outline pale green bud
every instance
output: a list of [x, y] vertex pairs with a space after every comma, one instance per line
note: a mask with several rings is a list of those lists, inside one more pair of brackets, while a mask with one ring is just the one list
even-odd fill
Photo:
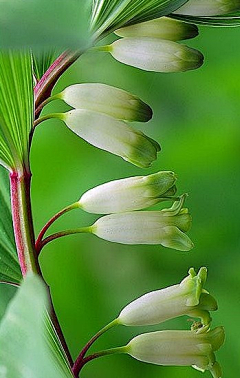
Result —
[[236, 11], [240, 11], [240, 0], [189, 0], [188, 2], [181, 7], [176, 11], [174, 13], [183, 15], [200, 16], [210, 16], [226, 14]]
[[176, 41], [197, 37], [198, 33], [198, 29], [196, 25], [191, 24], [183, 22], [166, 17], [162, 17], [156, 19], [122, 28], [115, 31], [115, 34], [122, 37], [141, 37], [160, 38], [160, 39]]
[[195, 69], [201, 66], [203, 62], [203, 55], [198, 51], [175, 42], [153, 38], [144, 37], [140, 38], [124, 38], [116, 41], [111, 45], [104, 49], [110, 52], [115, 59], [125, 64], [149, 71], [162, 72], [177, 72]]
[[104, 214], [117, 213], [142, 209], [153, 205], [161, 201], [166, 200], [166, 197], [169, 198], [169, 193], [175, 193], [175, 188], [176, 177], [173, 172], [164, 171], [146, 176], [139, 176], [116, 180], [100, 185], [90, 190], [83, 194], [79, 201], [80, 207], [84, 210], [91, 213]]
[[145, 294], [129, 304], [122, 310], [118, 318], [120, 324], [131, 326], [154, 325], [179, 316], [185, 315], [197, 317], [201, 318], [201, 325], [208, 328], [211, 320], [209, 312], [217, 309], [217, 304], [214, 298], [206, 292], [203, 288], [206, 279], [207, 269], [201, 267], [197, 275], [192, 267], [189, 271], [189, 275], [179, 284]]
[[98, 148], [105, 150], [121, 157], [125, 160], [140, 167], [149, 167], [153, 161], [157, 159], [157, 152], [160, 151], [160, 147], [158, 143], [144, 134], [140, 131], [134, 129], [122, 121], [117, 120], [109, 116], [92, 111], [75, 109], [60, 115], [59, 116], [73, 132], [91, 144]]
[[202, 371], [209, 370], [214, 378], [221, 378], [222, 376], [220, 367], [215, 358], [214, 352], [220, 348], [224, 341], [225, 336], [223, 327], [217, 327], [216, 329], [201, 332], [176, 330], [170, 331], [160, 331], [142, 334], [132, 339], [126, 347], [125, 351], [133, 357], [141, 361], [158, 365], [191, 366]]
[[78, 84], [69, 86], [61, 93], [57, 96], [62, 99], [71, 106], [77, 109], [83, 109], [90, 110], [106, 114], [115, 118], [130, 121], [135, 121], [146, 122], [150, 120], [152, 116], [152, 112], [151, 108], [137, 97], [121, 89], [104, 84], [98, 83], [89, 83], [87, 84]]
[[178, 250], [187, 251], [193, 248], [193, 244], [185, 232], [189, 230], [191, 226], [191, 217], [189, 214], [187, 209], [181, 209], [181, 201], [179, 201], [177, 206], [171, 208], [158, 211], [148, 211], [128, 212], [124, 213], [107, 215], [97, 220], [92, 227], [91, 230], [94, 234], [103, 239], [113, 242], [125, 244], [160, 244], [166, 247], [173, 248]]

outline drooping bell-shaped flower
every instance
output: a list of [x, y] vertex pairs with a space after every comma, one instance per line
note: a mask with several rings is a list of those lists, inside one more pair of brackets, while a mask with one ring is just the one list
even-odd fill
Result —
[[116, 30], [115, 34], [122, 37], [143, 37], [158, 38], [166, 40], [178, 41], [182, 40], [196, 37], [198, 34], [198, 29], [196, 25], [176, 20], [166, 17], [159, 18], [137, 24], [132, 25]]
[[200, 16], [210, 16], [226, 14], [236, 11], [240, 11], [240, 0], [188, 0], [184, 5], [174, 12], [174, 13], [183, 15]]
[[193, 244], [189, 238], [185, 233], [191, 228], [191, 217], [186, 208], [182, 208], [184, 197], [182, 197], [180, 201], [175, 202], [171, 208], [158, 211], [147, 211], [129, 212], [109, 215], [99, 218], [91, 227], [91, 232], [103, 239], [113, 242], [125, 244], [160, 244], [167, 247], [183, 251], [187, 251], [193, 248]]
[[114, 42], [109, 46], [105, 46], [99, 49], [110, 52], [115, 59], [125, 64], [139, 68], [147, 71], [164, 72], [180, 72], [195, 69], [201, 66], [203, 62], [203, 55], [198, 51], [181, 44], [171, 41], [155, 38], [144, 37], [140, 38], [133, 38], [126, 38], [120, 39]]
[[207, 268], [201, 268], [197, 275], [193, 268], [189, 269], [189, 275], [178, 284], [159, 290], [148, 293], [140, 297], [129, 304], [121, 311], [118, 319], [119, 323], [128, 326], [140, 325], [138, 326], [157, 324], [172, 318], [184, 315], [192, 316], [201, 318], [201, 322], [202, 326], [208, 328], [211, 320], [209, 312], [217, 309], [217, 305], [216, 300], [203, 289], [207, 275]]
[[53, 115], [55, 117], [62, 119], [66, 124], [70, 130], [94, 146], [120, 156], [125, 160], [140, 167], [149, 167], [153, 161], [157, 159], [157, 152], [160, 151], [160, 147], [158, 143], [140, 131], [134, 129], [124, 122], [103, 114], [87, 110], [74, 109], [66, 113]]
[[209, 370], [214, 378], [221, 378], [222, 376], [220, 365], [216, 361], [214, 352], [220, 348], [224, 341], [224, 331], [223, 327], [217, 327], [215, 329], [201, 332], [197, 331], [168, 330], [164, 331], [160, 331], [142, 334], [132, 339], [125, 348], [125, 352], [129, 354], [136, 359], [145, 362], [160, 365], [191, 366], [198, 370], [202, 371]]
[[69, 105], [77, 109], [84, 109], [105, 114], [118, 119], [129, 121], [135, 121], [146, 122], [150, 120], [152, 116], [152, 111], [150, 107], [136, 96], [133, 95], [127, 91], [104, 84], [98, 83], [89, 83], [85, 84], [78, 84], [72, 85], [64, 89], [60, 94], [53, 96], [62, 99]]
[[139, 176], [116, 180], [103, 184], [89, 190], [83, 194], [79, 201], [80, 207], [84, 210], [91, 213], [104, 214], [116, 213], [136, 210], [143, 209], [164, 200], [169, 199], [169, 196], [174, 195], [176, 191], [175, 183], [177, 178], [173, 172], [165, 171], [160, 171], [160, 172], [146, 176]]

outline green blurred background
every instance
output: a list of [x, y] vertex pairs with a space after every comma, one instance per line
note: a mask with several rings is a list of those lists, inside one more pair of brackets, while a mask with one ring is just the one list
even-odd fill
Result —
[[[219, 311], [213, 314], [213, 326], [224, 325], [226, 330], [226, 342], [216, 356], [223, 368], [225, 377], [238, 376], [240, 369], [240, 332], [239, 328], [240, 306], [240, 235], [240, 199], [239, 151], [240, 143], [240, 30], [236, 28], [200, 28], [200, 37], [186, 44], [200, 49], [205, 55], [205, 64], [199, 70], [177, 74], [164, 74], [145, 72], [119, 63], [104, 53], [88, 53], [70, 68], [54, 89], [56, 93], [72, 83], [91, 82], [101, 82], [129, 90], [150, 104], [154, 111], [154, 118], [147, 124], [133, 125], [160, 142], [162, 149], [158, 159], [149, 170], [137, 168], [117, 157], [92, 147], [68, 130], [61, 121], [51, 120], [40, 125], [35, 135], [31, 156], [33, 179], [32, 192], [34, 219], [37, 232], [52, 215], [65, 206], [77, 200], [84, 191], [110, 180], [136, 175], [148, 174], [161, 170], [173, 170], [178, 176], [178, 193], [188, 192], [187, 204], [193, 217], [193, 226], [189, 234], [196, 247], [190, 252], [180, 252], [157, 246], [128, 246], [105, 242], [91, 235], [75, 235], [58, 240], [45, 247], [41, 256], [41, 263], [46, 281], [50, 285], [56, 309], [73, 356], [77, 356], [81, 348], [100, 328], [113, 319], [128, 302], [146, 292], [177, 283], [186, 276], [189, 267], [207, 266], [209, 275], [206, 287], [218, 300]], [[139, 377], [192, 378], [199, 377], [201, 373], [189, 367], [162, 367], [141, 363], [123, 355], [103, 358], [89, 363], [82, 372], [82, 378], [128, 378]], [[97, 342], [93, 350], [123, 345], [133, 336], [142, 332], [159, 329], [188, 329], [190, 325], [186, 316], [154, 327], [117, 328], [110, 331]], [[57, 221], [52, 230], [57, 231], [66, 228], [91, 224], [98, 217], [76, 210]], [[60, 101], [46, 107], [45, 112], [67, 109]], [[210, 373], [206, 371], [205, 376], [210, 378]]]

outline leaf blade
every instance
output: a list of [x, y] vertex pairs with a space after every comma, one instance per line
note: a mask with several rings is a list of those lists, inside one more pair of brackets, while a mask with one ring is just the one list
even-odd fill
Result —
[[0, 167], [0, 207], [1, 211], [0, 220], [0, 281], [15, 284], [20, 284], [22, 277], [16, 251], [13, 233], [12, 219], [10, 207], [10, 203], [9, 184], [7, 176], [7, 171]]
[[33, 377], [38, 378], [44, 377], [59, 378], [73, 378], [70, 369], [67, 363], [59, 343], [51, 345], [48, 341], [48, 332], [47, 327], [50, 327], [51, 333], [55, 333], [50, 322], [46, 326], [46, 308], [49, 308], [47, 290], [44, 284], [39, 277], [33, 274], [29, 274], [24, 281], [13, 300], [11, 301], [0, 325], [0, 342], [1, 346], [0, 353], [0, 371], [12, 377], [27, 378]]
[[33, 83], [32, 60], [30, 52], [14, 52], [9, 50], [0, 52], [0, 134], [0, 144], [1, 150], [0, 157], [8, 168], [12, 170], [17, 167], [21, 167], [23, 162], [28, 162], [29, 140], [29, 135], [33, 122]]
[[235, 13], [224, 15], [218, 16], [204, 17], [196, 16], [192, 16], [176, 14], [171, 14], [169, 17], [183, 21], [187, 22], [191, 22], [195, 24], [203, 25], [207, 26], [211, 26], [220, 27], [218, 26], [227, 27], [236, 27], [240, 26], [240, 12], [235, 12]]

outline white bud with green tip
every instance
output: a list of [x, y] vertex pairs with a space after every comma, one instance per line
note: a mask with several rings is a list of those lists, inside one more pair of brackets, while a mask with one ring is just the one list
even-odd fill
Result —
[[196, 369], [202, 371], [209, 370], [214, 378], [221, 378], [222, 376], [220, 365], [216, 361], [214, 352], [218, 350], [223, 344], [225, 336], [223, 327], [216, 327], [215, 329], [201, 332], [195, 331], [170, 330], [147, 333], [137, 336], [131, 340], [125, 348], [125, 353], [127, 353], [136, 359], [141, 361], [158, 365], [179, 366], [191, 366]]
[[170, 41], [154, 38], [143, 37], [141, 38], [126, 38], [120, 39], [114, 42], [109, 46], [101, 47], [102, 50], [110, 52], [115, 59], [125, 64], [139, 68], [147, 71], [164, 72], [180, 72], [195, 69], [201, 66], [203, 62], [203, 57], [201, 53], [196, 50], [172, 41]]
[[201, 268], [197, 275], [193, 268], [189, 269], [189, 275], [178, 284], [159, 290], [148, 293], [140, 297], [129, 304], [121, 311], [118, 319], [119, 323], [128, 326], [133, 326], [154, 325], [179, 316], [185, 315], [197, 317], [201, 318], [201, 322], [202, 326], [208, 328], [211, 320], [209, 313], [209, 311], [217, 310], [217, 304], [214, 298], [203, 289], [206, 280], [207, 272], [207, 268]]
[[87, 212], [101, 214], [106, 214], [130, 211], [142, 209], [153, 205], [164, 200], [169, 199], [169, 195], [174, 195], [176, 190], [175, 184], [176, 180], [176, 175], [172, 172], [166, 171], [162, 171], [157, 173], [146, 176], [139, 176], [116, 180], [100, 185], [90, 190], [83, 194], [79, 201], [80, 207]]
[[69, 129], [95, 147], [105, 150], [116, 155], [120, 156], [125, 160], [140, 167], [149, 167], [153, 161], [157, 159], [157, 152], [160, 151], [160, 147], [158, 143], [140, 131], [134, 129], [124, 122], [115, 119], [109, 116], [92, 111], [75, 109], [63, 114], [53, 114], [52, 117], [56, 117], [62, 119], [66, 124]]
[[147, 211], [129, 212], [104, 216], [96, 221], [91, 228], [91, 232], [103, 239], [113, 242], [125, 244], [160, 244], [166, 247], [183, 251], [187, 251], [193, 248], [193, 244], [189, 238], [185, 233], [191, 228], [191, 217], [189, 214], [187, 209], [182, 209], [183, 200], [175, 202], [171, 209], [166, 209], [159, 211]]
[[150, 120], [152, 116], [152, 112], [151, 108], [137, 97], [124, 90], [100, 83], [88, 83], [86, 84], [80, 84], [72, 85], [64, 89], [64, 91], [53, 97], [57, 97], [62, 99], [71, 106], [77, 109], [84, 109], [106, 114], [115, 118], [130, 121], [135, 121], [146, 122]]
[[198, 29], [196, 25], [176, 20], [166, 17], [159, 18], [121, 28], [115, 31], [115, 34], [122, 37], [143, 37], [158, 38], [166, 40], [178, 41], [182, 40], [196, 37], [198, 34]]
[[184, 15], [199, 16], [210, 16], [226, 14], [236, 11], [240, 11], [240, 0], [189, 0], [189, 1], [173, 13]]

